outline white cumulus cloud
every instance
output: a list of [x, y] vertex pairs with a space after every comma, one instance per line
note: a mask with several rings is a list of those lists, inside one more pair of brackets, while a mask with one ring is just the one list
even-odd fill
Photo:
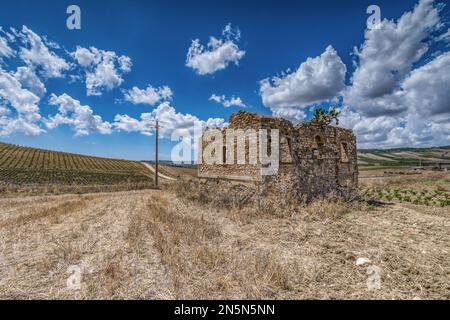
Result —
[[414, 70], [405, 80], [402, 85], [402, 91], [404, 99], [404, 103], [409, 107], [411, 111], [425, 117], [433, 116], [437, 116], [450, 113], [450, 52], [446, 52], [423, 66]]
[[1, 36], [0, 37], [0, 58], [5, 57], [7, 58], [13, 56], [14, 54], [13, 50], [9, 47], [7, 39]]
[[427, 39], [433, 30], [437, 28], [440, 22], [438, 9], [433, 4], [433, 0], [421, 0], [413, 11], [405, 13], [397, 22], [386, 19], [382, 21], [379, 29], [368, 29], [365, 33], [365, 41], [360, 48], [356, 49], [357, 67], [352, 77], [352, 84], [345, 96], [345, 103], [357, 107], [359, 111], [371, 116], [400, 113], [406, 111], [407, 107], [402, 101], [398, 91], [399, 85], [409, 74], [414, 63], [420, 60], [428, 50]]
[[291, 121], [292, 123], [297, 124], [304, 121], [306, 116], [305, 112], [302, 110], [295, 108], [284, 108], [282, 109], [277, 109], [273, 110], [273, 116], [283, 118]]
[[23, 87], [29, 90], [35, 94], [40, 97], [44, 96], [46, 92], [46, 88], [44, 84], [35, 73], [33, 69], [29, 67], [18, 67], [16, 73], [15, 71], [14, 77], [21, 83]]
[[22, 87], [21, 83], [14, 77], [14, 75], [0, 69], [0, 103], [1, 107], [0, 122], [0, 135], [7, 136], [16, 133], [22, 133], [28, 135], [37, 135], [44, 131], [39, 126], [40, 117], [39, 106], [40, 98], [30, 91]]
[[314, 58], [309, 58], [299, 66], [297, 70], [278, 77], [274, 77], [270, 79], [265, 79], [260, 82], [260, 93], [264, 105], [270, 108], [275, 115], [290, 114], [297, 118], [301, 118], [301, 112], [294, 112], [295, 108], [301, 111], [306, 107], [316, 103], [336, 97], [344, 87], [346, 67], [332, 46], [328, 46], [324, 52], [319, 56]]
[[168, 86], [158, 87], [160, 88], [149, 85], [146, 89], [141, 89], [136, 86], [129, 90], [124, 91], [124, 100], [133, 104], [146, 104], [152, 106], [162, 101], [166, 101], [171, 99], [173, 94], [172, 90]]
[[155, 124], [155, 120], [158, 119], [160, 123], [160, 133], [162, 137], [169, 138], [174, 130], [185, 130], [190, 133], [193, 134], [194, 125], [200, 125], [204, 127], [222, 127], [226, 125], [224, 119], [218, 118], [209, 118], [208, 120], [204, 121], [193, 115], [189, 114], [184, 114], [179, 112], [167, 102], [163, 102], [150, 113], [142, 113], [139, 119], [133, 118], [127, 115], [116, 115], [115, 120], [113, 124], [116, 130], [128, 132], [139, 132], [146, 135], [151, 135]]
[[224, 69], [231, 63], [238, 65], [239, 61], [244, 57], [245, 51], [241, 50], [236, 43], [240, 38], [241, 33], [238, 28], [234, 29], [229, 23], [223, 30], [223, 38], [218, 39], [214, 37], [211, 37], [206, 47], [201, 44], [199, 39], [193, 40], [191, 46], [188, 51], [186, 65], [196, 71], [200, 75], [208, 75]]
[[438, 32], [442, 26], [438, 8], [432, 0], [421, 0], [411, 12], [406, 12], [395, 22], [391, 20], [384, 20], [380, 29], [367, 30], [364, 43], [356, 53], [356, 69], [352, 78], [352, 85], [344, 92], [344, 103], [348, 106], [343, 109], [342, 124], [355, 130], [360, 146], [365, 147], [423, 146], [446, 145], [450, 143], [450, 93], [449, 89], [450, 77], [450, 52], [434, 52], [429, 55], [434, 58], [421, 66], [414, 69], [414, 64], [423, 60], [429, 49], [429, 43], [437, 39], [443, 40], [446, 36], [434, 36], [434, 32]]
[[448, 85], [450, 81], [450, 53], [448, 52], [435, 58], [423, 66], [414, 70], [400, 85], [399, 89], [395, 91], [398, 103], [404, 107], [405, 112], [401, 113], [371, 116], [354, 108], [346, 107], [342, 109], [341, 124], [346, 127], [354, 129], [361, 147], [429, 146], [446, 145], [450, 144], [450, 93]]
[[214, 101], [218, 103], [223, 105], [226, 109], [227, 108], [234, 106], [243, 108], [247, 108], [248, 106], [244, 103], [240, 97], [238, 97], [232, 96], [231, 98], [227, 99], [225, 95], [220, 95], [220, 96], [213, 93], [209, 99], [210, 101]]
[[116, 52], [100, 50], [94, 47], [90, 47], [89, 49], [78, 46], [75, 52], [72, 53], [73, 58], [77, 61], [78, 65], [85, 71], [87, 95], [92, 96], [100, 96], [104, 90], [109, 91], [120, 86], [123, 82], [123, 74], [131, 71], [132, 62], [130, 57], [124, 56], [120, 56], [115, 53]]
[[92, 133], [109, 134], [112, 132], [112, 125], [108, 122], [102, 120], [101, 116], [94, 114], [92, 108], [87, 105], [81, 105], [80, 101], [78, 101], [65, 93], [59, 96], [51, 94], [49, 101], [49, 105], [58, 106], [58, 112], [56, 115], [52, 116], [45, 120], [45, 123], [48, 128], [53, 129], [61, 125], [69, 125], [75, 132], [75, 136], [85, 136]]
[[19, 35], [25, 44], [25, 47], [21, 47], [20, 54], [21, 59], [30, 67], [37, 71], [45, 78], [59, 78], [63, 77], [63, 73], [69, 69], [70, 69], [70, 64], [50, 50], [44, 43], [41, 37], [25, 26], [23, 26], [22, 31]]

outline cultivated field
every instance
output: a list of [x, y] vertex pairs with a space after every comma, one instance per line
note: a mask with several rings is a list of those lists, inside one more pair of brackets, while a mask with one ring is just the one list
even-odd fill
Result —
[[361, 168], [370, 168], [380, 166], [386, 167], [417, 166], [421, 164], [425, 164], [431, 162], [442, 162], [450, 164], [450, 147], [433, 148], [419, 148], [421, 149], [411, 148], [392, 149], [386, 150], [382, 149], [360, 150], [358, 152], [358, 162]]
[[[202, 194], [188, 182], [176, 182], [161, 190], [149, 190], [79, 195], [60, 195], [0, 199], [0, 298], [9, 299], [48, 298], [126, 298], [158, 299], [175, 298], [209, 299], [226, 298], [258, 299], [262, 298], [287, 299], [318, 298], [355, 299], [450, 299], [450, 209], [437, 203], [417, 204], [397, 199], [373, 199], [350, 204], [324, 199], [301, 207], [300, 214], [290, 215], [233, 207], [210, 194]], [[426, 189], [448, 194], [450, 190], [450, 176], [443, 172], [430, 172], [404, 177], [372, 171], [361, 176], [362, 191], [376, 188], [419, 191]], [[368, 290], [368, 266], [379, 268], [382, 286], [376, 290]], [[77, 290], [66, 287], [72, 265], [81, 269], [81, 288]], [[358, 258], [370, 259], [369, 264], [359, 266], [355, 264]]]
[[106, 191], [140, 189], [153, 186], [153, 175], [142, 163], [131, 161], [100, 158], [30, 148], [0, 143], [0, 194], [19, 193], [23, 194], [44, 193], [62, 193], [71, 191], [80, 192], [91, 192], [101, 190]]

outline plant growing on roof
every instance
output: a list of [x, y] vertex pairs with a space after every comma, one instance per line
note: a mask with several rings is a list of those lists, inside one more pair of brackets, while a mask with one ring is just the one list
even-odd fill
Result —
[[322, 126], [327, 126], [334, 122], [335, 120], [336, 125], [339, 125], [339, 117], [341, 113], [335, 109], [331, 107], [327, 112], [324, 108], [320, 107], [316, 109], [315, 108], [313, 115], [313, 117], [310, 122], [312, 124]]

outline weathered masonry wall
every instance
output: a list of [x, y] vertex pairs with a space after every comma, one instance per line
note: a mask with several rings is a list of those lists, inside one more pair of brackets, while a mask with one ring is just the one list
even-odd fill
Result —
[[347, 193], [358, 186], [358, 177], [357, 156], [356, 141], [355, 137], [351, 131], [346, 129], [329, 126], [323, 127], [303, 124], [296, 127], [295, 134], [297, 135], [292, 146], [292, 150], [296, 165], [295, 172], [298, 182], [298, 189], [300, 193], [311, 197], [317, 195], [323, 195], [331, 192], [342, 193]]
[[[271, 176], [261, 176], [261, 163], [248, 164], [249, 154], [249, 141], [247, 140], [245, 150], [247, 158], [246, 164], [221, 164], [199, 164], [199, 178], [234, 180], [253, 183], [262, 197], [268, 198], [275, 197], [283, 198], [287, 201], [323, 196], [332, 192], [341, 195], [347, 195], [358, 187], [358, 174], [356, 140], [351, 130], [330, 126], [320, 126], [309, 124], [301, 124], [295, 127], [287, 120], [263, 116], [242, 111], [231, 116], [229, 128], [246, 130], [251, 129], [278, 129], [280, 136], [280, 161], [278, 174]], [[204, 133], [202, 140], [202, 147], [199, 151], [200, 156], [209, 142]], [[223, 155], [224, 159], [228, 151], [224, 146]], [[227, 143], [225, 131], [223, 136], [225, 147]]]
[[[233, 141], [234, 151], [234, 159], [233, 164], [208, 164], [204, 163], [203, 159], [199, 159], [199, 176], [205, 178], [219, 178], [232, 180], [249, 181], [262, 181], [261, 170], [261, 165], [258, 158], [257, 164], [250, 164], [250, 154], [249, 149], [251, 143], [255, 143], [259, 151], [259, 146], [257, 137], [249, 134], [248, 129], [255, 129], [253, 130], [266, 129], [269, 133], [271, 129], [278, 129], [280, 136], [280, 163], [292, 163], [292, 159], [288, 141], [290, 134], [294, 128], [288, 120], [265, 117], [256, 114], [245, 112], [240, 112], [231, 116], [228, 129], [234, 129], [236, 134]], [[238, 130], [242, 130], [241, 136], [247, 134], [245, 137], [245, 152], [246, 160], [245, 164], [237, 164], [237, 140]], [[225, 162], [228, 150], [227, 147], [227, 140], [226, 129], [222, 130], [223, 144], [223, 149], [220, 158]], [[202, 138], [202, 151], [210, 142], [205, 133]], [[203, 152], [199, 152], [200, 157]]]

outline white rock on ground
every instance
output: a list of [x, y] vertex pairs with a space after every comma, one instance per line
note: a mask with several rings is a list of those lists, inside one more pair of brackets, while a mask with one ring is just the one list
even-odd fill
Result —
[[361, 257], [356, 260], [356, 264], [357, 266], [361, 266], [366, 264], [370, 264], [372, 263], [371, 260], [370, 260], [366, 258]]

